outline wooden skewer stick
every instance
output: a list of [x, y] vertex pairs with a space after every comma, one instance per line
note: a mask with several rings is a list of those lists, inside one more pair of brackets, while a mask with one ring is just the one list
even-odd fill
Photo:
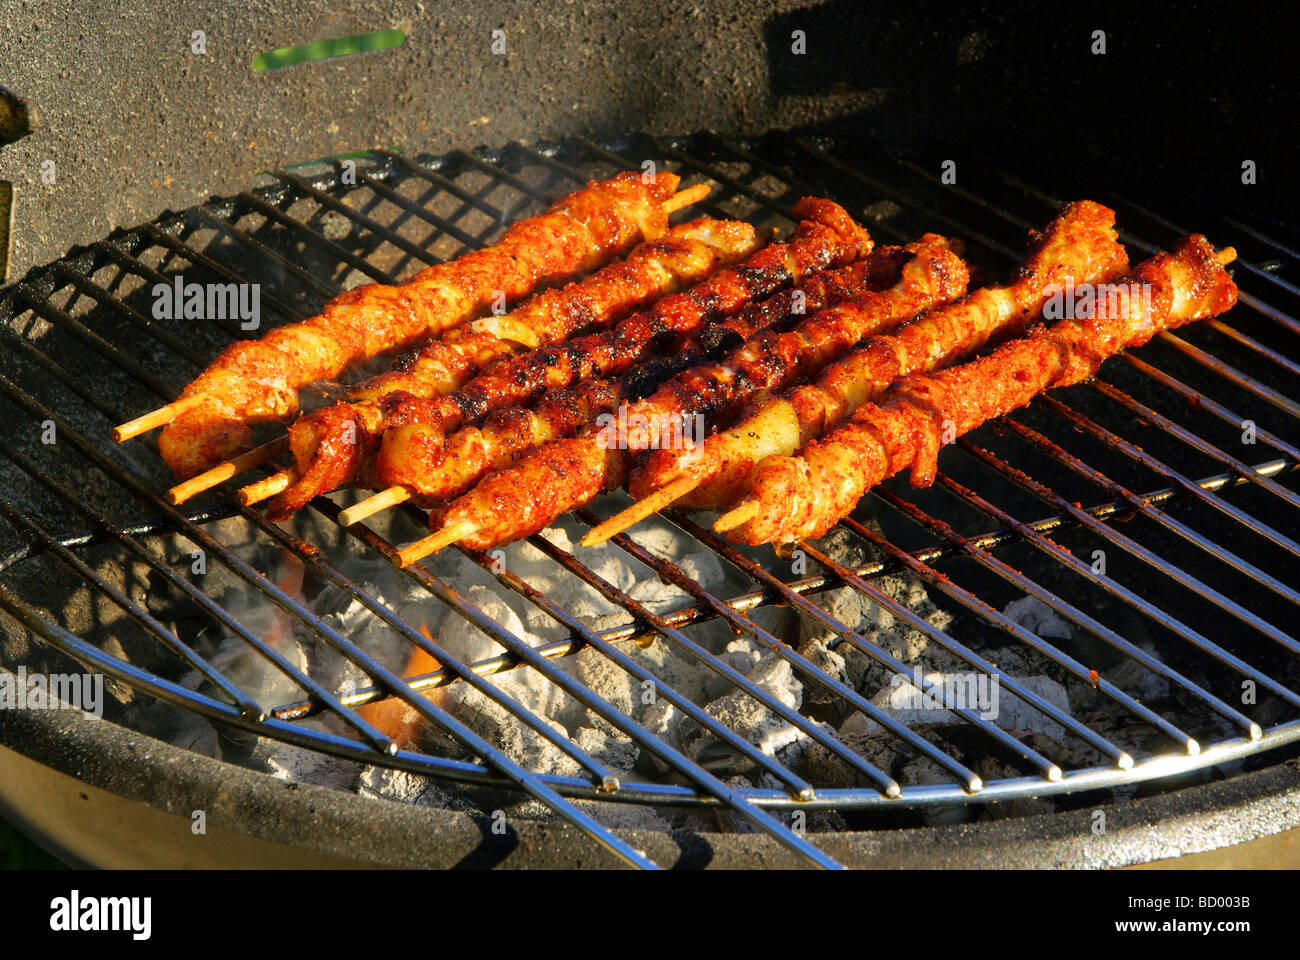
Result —
[[363, 500], [340, 512], [338, 516], [339, 523], [343, 526], [350, 526], [384, 510], [400, 504], [410, 499], [412, 495], [406, 487], [398, 485], [390, 487]]
[[480, 528], [470, 521], [463, 521], [445, 527], [434, 533], [401, 549], [398, 553], [399, 566], [404, 568], [470, 535]]
[[759, 502], [746, 500], [732, 510], [720, 517], [713, 525], [714, 532], [724, 533], [743, 524], [753, 517], [759, 510]]
[[696, 488], [704, 478], [689, 473], [679, 477], [590, 530], [581, 541], [582, 546], [587, 547], [600, 544], [672, 503]]
[[201, 404], [204, 399], [204, 395], [194, 395], [180, 399], [113, 428], [111, 433], [116, 442], [120, 443], [133, 438], [170, 422], [185, 412]]
[[[195, 394], [166, 405], [116, 427], [111, 431], [113, 438], [120, 443], [167, 424], [185, 412], [203, 403], [206, 398], [204, 394]], [[697, 184], [679, 192], [664, 202], [663, 208], [666, 213], [670, 214], [689, 206], [708, 196], [711, 190], [708, 184]], [[517, 339], [522, 335], [518, 329], [513, 328], [516, 336], [503, 339]], [[536, 347], [535, 343], [531, 344], [521, 338], [520, 342], [527, 346]]]
[[711, 191], [711, 187], [707, 184], [700, 183], [682, 190], [664, 202], [663, 208], [666, 213], [670, 214], [693, 204], [707, 197]]
[[207, 471], [170, 488], [167, 495], [170, 503], [179, 505], [188, 499], [256, 466], [260, 465], [287, 451], [289, 447], [289, 437], [285, 435], [228, 460]]
[[249, 506], [265, 500], [282, 492], [297, 481], [301, 477], [297, 467], [289, 467], [271, 476], [242, 488], [238, 491], [237, 496], [242, 505]]

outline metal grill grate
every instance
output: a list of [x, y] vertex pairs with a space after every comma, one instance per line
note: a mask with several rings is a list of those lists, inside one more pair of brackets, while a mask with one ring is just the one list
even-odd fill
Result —
[[[722, 809], [823, 867], [836, 864], [788, 822], [790, 810], [929, 806], [1073, 793], [1205, 768], [1300, 740], [1300, 646], [1287, 630], [1300, 599], [1290, 574], [1300, 553], [1295, 466], [1299, 465], [1295, 302], [1295, 251], [1234, 220], [1195, 224], [1218, 244], [1237, 245], [1241, 305], [1225, 319], [1195, 326], [1106, 365], [1097, 381], [1053, 395], [958, 442], [931, 491], [885, 484], [837, 532], [865, 549], [868, 560], [847, 563], [823, 542], [801, 546], [819, 572], [796, 576], [769, 552], [737, 551], [688, 516], [669, 513], [671, 521], [753, 583], [744, 594], [721, 599], [624, 534], [611, 544], [684, 592], [681, 608], [658, 615], [541, 535], [530, 545], [626, 611], [627, 623], [598, 633], [487, 555], [466, 554], [561, 627], [565, 637], [532, 648], [423, 567], [405, 571], [408, 579], [503, 646], [504, 656], [462, 664], [343, 571], [346, 550], [389, 557], [394, 545], [371, 528], [355, 526], [314, 547], [231, 500], [182, 512], [157, 497], [166, 480], [150, 445], [112, 446], [107, 429], [158, 401], [170, 401], [225, 341], [246, 335], [233, 320], [187, 325], [151, 319], [140, 292], [181, 272], [223, 282], [259, 281], [263, 306], [280, 323], [299, 319], [356, 280], [388, 281], [491, 240], [508, 223], [583, 180], [652, 160], [718, 186], [706, 212], [784, 225], [799, 194], [816, 192], [848, 204], [884, 243], [939, 229], [968, 241], [973, 259], [998, 276], [1019, 260], [1025, 230], [1048, 220], [1063, 199], [1087, 195], [1117, 207], [1134, 260], [1186, 231], [1133, 202], [1071, 184], [1034, 185], [992, 169], [954, 187], [914, 160], [774, 135], [747, 143], [700, 135], [682, 140], [521, 147], [414, 161], [388, 152], [358, 161], [355, 184], [343, 185], [340, 164], [276, 171], [267, 185], [114, 235], [16, 283], [1, 298], [4, 485], [0, 608], [60, 650], [134, 688], [223, 724], [335, 756], [473, 783], [516, 785], [628, 863], [654, 865], [571, 800], [595, 799]], [[845, 586], [1062, 727], [1095, 761], [1069, 764], [969, 710], [959, 711], [966, 740], [904, 725], [759, 625], [763, 609], [786, 604], [886, 670], [911, 675], [910, 664], [837, 619], [818, 596]], [[788, 661], [807, 687], [820, 688], [842, 717], [858, 709], [894, 735], [903, 750], [934, 763], [952, 782], [912, 787], [746, 677], [692, 634], [696, 625], [717, 620]], [[756, 699], [838, 759], [855, 778], [852, 787], [810, 782], [708, 714], [632, 655], [627, 640], [663, 642]], [[658, 737], [556, 662], [589, 647], [658, 693], [779, 787], [737, 788]], [[371, 685], [345, 692], [323, 688], [272, 642], [245, 626], [176, 560], [185, 541], [362, 671]], [[410, 686], [264, 572], [270, 548], [285, 551], [443, 665]], [[509, 669], [535, 670], [674, 774], [663, 782], [621, 777], [488, 680]], [[307, 694], [267, 712], [154, 613], [158, 593], [184, 599], [265, 657]], [[452, 682], [472, 684], [578, 763], [584, 776], [560, 777], [527, 770], [422, 694]], [[59, 577], [70, 577], [210, 685], [201, 693], [81, 636], [49, 598]], [[1064, 711], [997, 665], [1005, 649], [1024, 649], [1092, 687], [1141, 732], [1123, 739], [1101, 731], [1086, 711]], [[399, 749], [357, 713], [359, 705], [397, 695], [479, 758], [479, 763]], [[1074, 625], [1074, 641], [1037, 634], [1000, 612], [1007, 599], [1028, 595]], [[1134, 665], [1168, 683], [1170, 693], [1153, 706], [1094, 670], [1093, 661]], [[956, 619], [942, 629], [881, 585], [886, 574], [921, 582]], [[151, 602], [111, 581], [94, 564], [104, 554], [128, 558], [151, 576]], [[310, 506], [326, 529], [340, 508], [324, 498]], [[993, 757], [1016, 775], [980, 776], [978, 760]], [[242, 524], [239, 543], [213, 534], [221, 520]], [[352, 735], [305, 722], [332, 714]], [[411, 536], [423, 513], [406, 507]], [[39, 442], [49, 424], [58, 442]]]

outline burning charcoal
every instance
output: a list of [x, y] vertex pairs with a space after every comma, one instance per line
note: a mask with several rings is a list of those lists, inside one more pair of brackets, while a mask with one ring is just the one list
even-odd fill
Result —
[[182, 711], [162, 702], [150, 702], [139, 707], [135, 713], [136, 722], [140, 731], [177, 746], [207, 756], [218, 758], [222, 757], [217, 731], [208, 721], [194, 714]]
[[637, 580], [629, 592], [632, 598], [654, 613], [662, 613], [682, 604], [688, 596], [676, 587], [651, 576], [644, 579]]
[[[580, 652], [568, 666], [573, 669], [577, 679], [624, 714], [634, 716], [641, 711], [641, 691], [639, 682], [627, 672], [595, 650], [587, 649]], [[619, 736], [609, 722], [598, 715], [579, 707], [575, 715], [561, 718], [571, 727], [583, 729], [590, 727], [605, 735]]]
[[360, 765], [317, 752], [281, 743], [261, 739], [256, 752], [265, 759], [272, 775], [279, 779], [292, 782], [306, 782], [348, 791], [356, 789]]
[[[343, 609], [323, 617], [336, 631], [382, 665], [400, 675], [410, 655], [411, 643], [393, 630], [369, 608], [358, 601], [352, 600]], [[308, 657], [313, 678], [335, 689], [348, 689], [372, 685], [373, 681], [360, 667], [324, 641], [313, 639], [309, 646]], [[376, 585], [366, 585], [379, 604], [401, 611], [410, 609], [410, 600], [396, 593], [397, 602], [390, 602], [386, 594]], [[420, 623], [421, 617], [408, 617], [409, 622]]]
[[[823, 788], [869, 788], [874, 785], [865, 777], [824, 746], [813, 741], [805, 752], [802, 774]], [[846, 746], [887, 773], [891, 773], [897, 755], [894, 750], [894, 743], [883, 737], [856, 735], [840, 736]]]
[[725, 651], [719, 658], [725, 662], [734, 669], [747, 676], [762, 659], [763, 654], [752, 641], [747, 638], [738, 638], [727, 644]]
[[361, 796], [442, 808], [474, 810], [473, 806], [457, 794], [457, 786], [401, 770], [374, 766], [365, 768], [358, 780], [357, 791]]
[[[449, 610], [446, 615], [437, 634], [437, 641], [449, 653], [463, 662], [468, 663], [501, 655], [505, 650], [500, 644], [477, 627], [454, 611]], [[474, 585], [465, 592], [466, 599], [508, 632], [520, 639], [528, 636], [518, 615], [498, 594], [485, 587]]]
[[[973, 679], [978, 686], [978, 678], [965, 674], [944, 674], [937, 671], [923, 674], [923, 679], [936, 693], [930, 694], [924, 685], [918, 685], [914, 679], [904, 680], [897, 675], [892, 676], [889, 684], [878, 691], [870, 700], [873, 704], [890, 714], [893, 718], [910, 727], [922, 724], [948, 724], [965, 722], [942, 706], [943, 698], [939, 691], [949, 691], [965, 697]], [[967, 701], [968, 706], [975, 707], [979, 701], [974, 697]], [[973, 693], [983, 692], [977, 689]]]
[[[834, 619], [855, 630], [867, 641], [883, 647], [888, 653], [906, 662], [912, 662], [931, 647], [930, 637], [897, 618], [888, 610], [851, 588], [841, 588], [812, 599]], [[951, 615], [934, 605], [923, 585], [909, 577], [882, 577], [873, 581], [874, 585], [891, 598], [940, 629], [945, 629], [952, 621]], [[854, 651], [851, 644], [838, 643], [839, 638], [826, 624], [807, 614], [801, 614], [800, 643], [819, 643], [828, 647], [833, 645], [845, 657], [849, 675], [861, 684], [873, 666], [862, 654]]]
[[[242, 640], [228, 636], [210, 659], [210, 664], [264, 708], [269, 708], [301, 698], [304, 694], [301, 688], [268, 660]], [[261, 636], [293, 665], [304, 672], [308, 669], [307, 657], [301, 645], [291, 636], [284, 634], [272, 616], [265, 627], [258, 629], [257, 618], [253, 617], [254, 624], [244, 620], [249, 629]]]
[[[628, 655], [642, 664], [658, 679], [660, 685], [666, 685], [698, 704], [704, 704], [721, 696], [733, 688], [730, 681], [714, 670], [705, 668], [696, 658], [682, 650], [670, 641], [656, 638], [647, 648], [631, 647], [625, 648]], [[639, 682], [636, 687], [638, 698], [646, 692]], [[698, 631], [693, 631], [694, 640], [702, 641]]]
[[[801, 735], [798, 739], [793, 740], [777, 750], [776, 757], [787, 768], [796, 771], [805, 769], [807, 761], [807, 751], [816, 743], [812, 739]], [[831, 724], [824, 722], [816, 722], [817, 726], [832, 737], [838, 737], [836, 730]], [[767, 778], [772, 775], [764, 773], [763, 777]]]
[[575, 805], [604, 825], [614, 830], [645, 830], [665, 833], [671, 831], [673, 825], [653, 808], [624, 803], [589, 801], [578, 801]]
[[841, 724], [839, 728], [840, 739], [846, 739], [850, 737], [861, 737], [878, 734], [884, 730], [876, 721], [868, 718], [862, 711], [854, 711]]
[[648, 731], [676, 747], [680, 741], [677, 735], [682, 718], [681, 712], [666, 700], [661, 700], [648, 707], [642, 719], [642, 724]]
[[[758, 828], [747, 820], [737, 816], [729, 811], [718, 811], [718, 819], [724, 824], [729, 832], [744, 834], [758, 833]], [[752, 789], [753, 785], [746, 777], [739, 775], [728, 777], [725, 781], [728, 787], [740, 791], [747, 791]]]
[[[1170, 689], [1169, 681], [1130, 658], [1126, 658], [1119, 666], [1107, 672], [1107, 679], [1139, 700], [1144, 701], [1162, 698], [1169, 695]], [[1151, 644], [1143, 644], [1140, 648], [1154, 659], [1158, 659], [1159, 655]]]
[[[839, 739], [851, 750], [894, 778], [903, 786], [913, 786], [939, 784], [952, 785], [955, 781], [954, 775], [918, 753], [911, 747], [860, 713], [854, 713], [841, 725]], [[801, 773], [823, 787], [875, 787], [872, 782], [822, 745], [810, 741], [806, 746]], [[956, 745], [945, 740], [940, 727], [924, 724], [911, 729], [960, 761], [964, 754]]]
[[[533, 772], [561, 776], [576, 776], [582, 773], [577, 763], [542, 734], [521, 723], [499, 703], [471, 688], [466, 687], [456, 711], [458, 717], [499, 748], [513, 760]], [[524, 702], [534, 713], [541, 715], [544, 722], [563, 739], [568, 739], [568, 732], [559, 723], [546, 719], [546, 711], [540, 706]], [[508, 692], [517, 697], [526, 691], [523, 683], [517, 683]], [[508, 685], [504, 678], [497, 678], [502, 689], [507, 690]]]

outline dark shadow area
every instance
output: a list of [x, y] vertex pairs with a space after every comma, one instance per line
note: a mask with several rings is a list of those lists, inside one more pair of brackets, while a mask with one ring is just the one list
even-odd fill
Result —
[[[834, 2], [771, 18], [765, 29], [772, 97], [823, 97], [828, 106], [870, 104], [811, 127], [821, 132], [853, 136], [888, 146], [928, 148], [959, 161], [988, 157], [1010, 167], [1048, 170], [1057, 164], [1126, 187], [1140, 201], [1191, 193], [1205, 200], [1271, 219], [1295, 219], [1298, 195], [1289, 177], [1299, 157], [1293, 131], [1298, 106], [1292, 35], [1268, 7], [1253, 12], [1231, 3], [1155, 3], [1094, 9], [1090, 5], [920, 4]], [[1242, 163], [1255, 160], [1258, 183], [1242, 184]], [[794, 30], [806, 33], [806, 54], [791, 52]], [[1105, 54], [1092, 53], [1097, 30], [1105, 33]]]

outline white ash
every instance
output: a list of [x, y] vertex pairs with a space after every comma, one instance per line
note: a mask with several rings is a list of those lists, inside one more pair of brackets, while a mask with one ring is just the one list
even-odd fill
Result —
[[[731, 687], [729, 682], [659, 637], [645, 649], [624, 642], [619, 651], [643, 665], [658, 682], [650, 688], [592, 648], [551, 662], [555, 668], [571, 674], [621, 712], [637, 718], [655, 707], [656, 689], [666, 683], [697, 702], [712, 700]], [[618, 776], [629, 776], [640, 752], [638, 746], [597, 713], [586, 708], [535, 669], [525, 665], [493, 675], [488, 682], [546, 720], [557, 737], [567, 737]], [[583, 769], [546, 737], [521, 723], [500, 704], [459, 681], [436, 691], [436, 701], [515, 761], [534, 773], [579, 777]], [[534, 648], [566, 634], [550, 617], [501, 584], [487, 571], [460, 555], [437, 557], [430, 570], [517, 639]], [[630, 615], [528, 543], [509, 546], [499, 562], [574, 617], [596, 631], [628, 623]], [[656, 613], [690, 602], [688, 594], [668, 584], [616, 547], [581, 548], [565, 526], [544, 530], [543, 537], [562, 550], [572, 552], [600, 576]], [[727, 575], [713, 554], [684, 552], [682, 547], [692, 542], [665, 524], [651, 525], [637, 535], [650, 551], [675, 562], [687, 576], [698, 579], [707, 590], [725, 591]], [[473, 790], [442, 783], [432, 792], [416, 777], [375, 768], [363, 775], [363, 793], [393, 799], [467, 807], [477, 795]], [[446, 613], [431, 627], [437, 645], [466, 664], [503, 655], [505, 648], [453, 610], [438, 604]], [[652, 810], [622, 804], [589, 802], [594, 817], [613, 826], [638, 826], [662, 830], [666, 822]], [[445, 734], [428, 730], [423, 740], [435, 753], [467, 757]], [[369, 627], [350, 618], [356, 611], [344, 610], [337, 619], [342, 630], [367, 634]], [[512, 809], [514, 814], [550, 818], [550, 812], [526, 799]], [[431, 608], [427, 595], [404, 597], [397, 609], [412, 621], [408, 604], [419, 601]], [[744, 656], [746, 669], [753, 666], [755, 656], [752, 650]], [[347, 677], [355, 683], [366, 683], [365, 677]]]
[[611, 772], [617, 775], [625, 775], [630, 772], [639, 755], [639, 748], [629, 740], [616, 738], [592, 727], [580, 727], [573, 736], [574, 743], [596, 760], [609, 768]]
[[[841, 651], [827, 649], [823, 644], [814, 641], [804, 643], [797, 651], [808, 660], [822, 673], [830, 678], [848, 686], [852, 686], [846, 659]], [[813, 683], [804, 690], [805, 702], [820, 704], [844, 703], [840, 696], [822, 683]]]
[[260, 738], [257, 752], [262, 755], [271, 775], [282, 780], [294, 782], [307, 782], [336, 789], [350, 791], [356, 789], [358, 774], [358, 765], [323, 753]]
[[[909, 664], [940, 647], [930, 637], [854, 587], [842, 587], [810, 597], [811, 601], [838, 622], [901, 661]], [[884, 674], [877, 662], [854, 646], [854, 641], [842, 639], [831, 627], [816, 616], [800, 611], [800, 652], [812, 659], [818, 650], [833, 651], [844, 661], [844, 677], [852, 686], [861, 687], [872, 674], [877, 679]], [[904, 575], [889, 575], [871, 579], [871, 584], [887, 597], [942, 631], [952, 624], [952, 616], [933, 603], [924, 585], [916, 578]], [[853, 540], [847, 532], [836, 529], [826, 538], [821, 548], [838, 562], [851, 567], [865, 562], [867, 555], [860, 542]]]
[[437, 779], [387, 767], [368, 766], [356, 781], [356, 791], [363, 796], [429, 806], [478, 812], [474, 806], [468, 803], [452, 789]]
[[[769, 756], [808, 736], [790, 722], [743, 690], [737, 687], [710, 702], [703, 708], [706, 713]], [[729, 644], [722, 658], [755, 685], [791, 711], [797, 711], [802, 704], [803, 686], [794, 673], [789, 662], [773, 653], [762, 654], [748, 639], [738, 639]], [[665, 700], [650, 707], [643, 718], [646, 726], [693, 759], [704, 761], [733, 750], [694, 719], [685, 716]]]
[[[712, 702], [705, 708], [707, 713], [769, 755], [805, 736], [798, 728], [741, 689]], [[797, 711], [802, 703], [802, 685], [794, 674], [789, 662], [770, 653], [753, 665], [746, 678], [791, 711]], [[701, 748], [697, 742], [687, 753], [696, 752]]]
[[[943, 700], [940, 691], [971, 691], [971, 674], [948, 674], [935, 671], [923, 674], [924, 682], [935, 689], [935, 694], [927, 699], [924, 689], [909, 679], [882, 688], [871, 699], [872, 704], [897, 721], [912, 729], [923, 724], [940, 726], [967, 723], [955, 713], [938, 705]], [[1000, 685], [989, 704], [971, 700], [962, 705], [971, 712], [1014, 734], [1037, 733], [1057, 742], [1065, 739], [1065, 728]], [[1048, 676], [1012, 677], [1024, 689], [1065, 712], [1070, 713], [1070, 698], [1065, 688]], [[884, 728], [861, 712], [855, 712], [841, 726], [841, 733], [867, 736], [886, 735]], [[988, 692], [994, 692], [991, 683]]]
[[1040, 637], [1068, 640], [1073, 638], [1073, 630], [1070, 624], [1044, 602], [1036, 597], [1026, 596], [1020, 599], [1009, 602], [1002, 612], [1009, 619]]
[[[928, 701], [943, 701], [942, 691], [953, 689], [966, 679], [960, 675], [948, 675], [935, 671], [923, 674], [923, 682], [919, 687], [913, 679], [902, 679], [897, 675], [890, 679], [902, 681], [882, 688], [871, 699], [872, 704], [894, 719], [909, 727], [925, 723], [931, 723], [939, 725], [963, 722], [957, 715]], [[927, 696], [926, 685], [935, 692]], [[976, 708], [980, 705], [973, 701], [969, 706]]]
[[[776, 757], [787, 769], [798, 772], [806, 768], [808, 751], [817, 743], [811, 737], [800, 732], [799, 736], [791, 740], [776, 751]], [[834, 739], [839, 739], [839, 735], [834, 726], [826, 721], [814, 721], [813, 725], [826, 735]], [[756, 785], [773, 789], [777, 789], [779, 785], [771, 774], [764, 772]]]
[[651, 734], [675, 747], [679, 745], [678, 733], [684, 714], [675, 706], [664, 698], [648, 707], [641, 720], [642, 726]]
[[[1037, 733], [1057, 741], [1065, 739], [1065, 728], [1006, 689], [1001, 689], [994, 723], [1012, 733]], [[1067, 715], [1071, 713], [1070, 701], [1066, 689], [1060, 684], [1046, 676], [1039, 675], [1030, 677], [1016, 678], [1018, 684]]]
[[[655, 637], [646, 647], [622, 640], [615, 647], [656, 679], [648, 686], [592, 648], [548, 661], [648, 730], [742, 789], [782, 789], [782, 785], [684, 715], [662, 695], [668, 685], [761, 751], [820, 787], [874, 787], [822, 746], [665, 637]], [[462, 785], [375, 765], [367, 766], [263, 740], [257, 749], [278, 776], [357, 791], [365, 796], [488, 814], [499, 807], [516, 816], [552, 819], [554, 813], [524, 795], [493, 787]], [[864, 695], [948, 752], [961, 755], [943, 736], [960, 720], [948, 712], [896, 709], [888, 701], [890, 672], [819, 620], [794, 608], [768, 606], [748, 615], [779, 638], [798, 638], [797, 650], [820, 670]], [[657, 766], [632, 740], [532, 667], [519, 666], [486, 679], [544, 721], [556, 738], [567, 739], [622, 779], [642, 779]], [[904, 663], [920, 667], [933, 682], [974, 670], [968, 663], [854, 588], [846, 587], [809, 597], [832, 617]], [[467, 664], [502, 655], [504, 647], [424, 589], [372, 560], [369, 566], [344, 569], [363, 589], [413, 624], [426, 623], [438, 647]], [[528, 727], [492, 699], [459, 680], [430, 693], [433, 700], [530, 772], [570, 777], [584, 776], [583, 768], [546, 736]], [[568, 628], [499, 582], [494, 574], [453, 550], [425, 562], [432, 573], [523, 644], [533, 647], [568, 637]], [[720, 620], [684, 632], [790, 709], [823, 719], [842, 700], [817, 683], [806, 690], [788, 662], [748, 638], [734, 638]], [[498, 555], [499, 562], [592, 631], [628, 624], [632, 616], [529, 543], [518, 543]], [[576, 544], [584, 527], [567, 519], [541, 535], [656, 614], [692, 603], [691, 598], [613, 544], [587, 549]], [[344, 656], [257, 599], [236, 614], [326, 688], [345, 692], [373, 681]], [[810, 720], [907, 786], [954, 782], [955, 776], [898, 741], [859, 711], [832, 724]], [[753, 590], [753, 584], [669, 524], [655, 520], [632, 530], [632, 537], [652, 554], [666, 558], [717, 596], [728, 596]], [[402, 674], [412, 646], [370, 611], [338, 590], [325, 590], [313, 603], [316, 613], [390, 671]], [[1109, 706], [1088, 685], [1026, 646], [1015, 642], [981, 654], [1060, 709]], [[994, 722], [1064, 766], [1091, 764], [1096, 752], [1003, 688]], [[656, 809], [635, 804], [579, 800], [578, 805], [607, 826], [649, 829], [749, 829], [726, 812]], [[226, 637], [213, 661], [268, 707], [306, 695], [240, 641]], [[932, 601], [923, 583], [909, 575], [888, 575], [870, 581], [882, 593], [941, 631], [952, 627], [954, 618]], [[1006, 605], [1006, 616], [1053, 643], [1073, 639], [1071, 626], [1043, 603], [1029, 596]], [[1143, 700], [1168, 695], [1169, 683], [1127, 660], [1105, 675]], [[473, 755], [442, 731], [426, 725], [410, 748], [467, 761]], [[861, 543], [838, 531], [820, 545], [836, 560], [852, 566], [869, 559]], [[990, 761], [976, 768], [987, 780], [1023, 774], [1013, 764]], [[352, 737], [352, 729], [327, 713], [304, 723]], [[844, 828], [839, 815], [816, 813], [808, 817], [809, 830]], [[216, 749], [209, 728], [178, 733], [203, 750]], [[1107, 731], [1127, 730], [1117, 721], [1105, 720]]]

